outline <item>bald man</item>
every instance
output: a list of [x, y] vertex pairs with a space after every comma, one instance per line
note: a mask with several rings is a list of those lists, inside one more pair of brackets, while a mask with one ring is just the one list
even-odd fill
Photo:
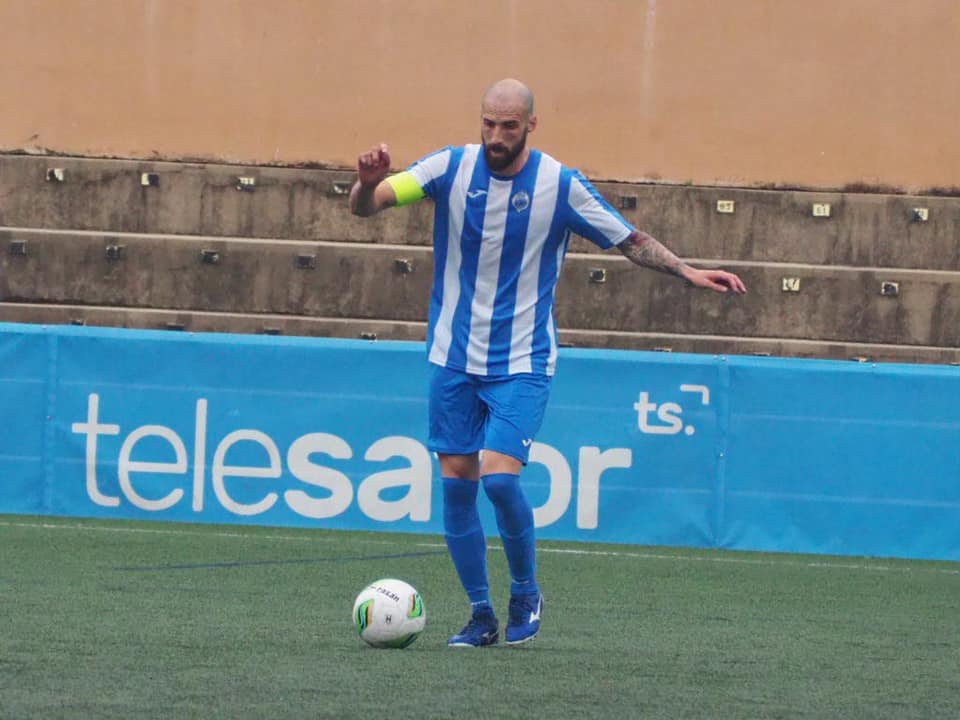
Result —
[[533, 513], [518, 480], [542, 421], [557, 360], [557, 333], [552, 311], [555, 290], [571, 231], [606, 249], [616, 247], [634, 264], [671, 274], [696, 287], [721, 292], [745, 293], [744, 283], [734, 273], [690, 267], [650, 235], [633, 228], [600, 196], [583, 175], [528, 145], [528, 135], [537, 129], [533, 92], [520, 81], [505, 78], [486, 89], [481, 102], [481, 144], [443, 148], [417, 161], [405, 171], [389, 176], [389, 148], [383, 143], [358, 157], [358, 179], [350, 194], [351, 212], [366, 217], [393, 206], [408, 205], [429, 196], [434, 202], [434, 279], [429, 312], [427, 347], [430, 370], [429, 405], [429, 448], [438, 454], [443, 483], [445, 537], [449, 552], [472, 608], [470, 622], [447, 642], [453, 647], [484, 647], [498, 642], [500, 626], [491, 602], [486, 565], [486, 541], [477, 510], [479, 484], [492, 502], [511, 575], [511, 594], [504, 640], [510, 645], [531, 641], [539, 630], [544, 600], [537, 582]]

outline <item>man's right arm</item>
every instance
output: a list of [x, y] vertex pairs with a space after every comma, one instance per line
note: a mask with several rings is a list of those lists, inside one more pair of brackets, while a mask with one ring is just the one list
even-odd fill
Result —
[[358, 180], [351, 189], [350, 202], [351, 212], [355, 215], [363, 217], [369, 217], [385, 209], [396, 205], [396, 197], [393, 189], [387, 181], [382, 181], [373, 187], [365, 186]]
[[368, 217], [397, 204], [397, 198], [394, 189], [386, 180], [390, 165], [389, 151], [385, 144], [381, 144], [358, 157], [358, 179], [351, 189], [350, 198], [350, 209], [353, 214], [363, 217]]

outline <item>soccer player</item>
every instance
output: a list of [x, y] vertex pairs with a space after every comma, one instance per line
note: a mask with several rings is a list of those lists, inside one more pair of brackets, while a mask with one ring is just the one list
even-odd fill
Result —
[[544, 600], [537, 583], [533, 513], [518, 480], [542, 420], [557, 359], [557, 333], [552, 311], [555, 290], [571, 231], [606, 249], [616, 246], [632, 263], [678, 276], [693, 286], [723, 292], [746, 293], [742, 280], [730, 272], [690, 267], [650, 235], [631, 227], [595, 190], [579, 172], [528, 146], [527, 137], [537, 126], [532, 93], [522, 82], [506, 78], [486, 89], [481, 102], [481, 144], [442, 148], [389, 178], [390, 155], [384, 143], [358, 157], [358, 179], [350, 192], [351, 212], [366, 218], [388, 207], [408, 205], [428, 196], [434, 201], [434, 277], [426, 342], [430, 367], [429, 404], [429, 448], [438, 454], [443, 483], [445, 539], [454, 565], [473, 608], [468, 624], [448, 641], [449, 646], [482, 647], [499, 641], [499, 624], [491, 604], [486, 565], [486, 542], [476, 507], [480, 482], [493, 505], [512, 580], [505, 641], [513, 645], [532, 640], [539, 630]]

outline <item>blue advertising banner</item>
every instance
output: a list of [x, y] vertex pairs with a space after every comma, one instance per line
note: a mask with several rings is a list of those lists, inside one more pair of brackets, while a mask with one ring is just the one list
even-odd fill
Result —
[[[0, 406], [4, 420], [0, 441], [0, 512], [442, 533], [441, 488], [437, 459], [426, 449], [426, 362], [422, 344], [0, 324]], [[542, 538], [586, 541], [960, 560], [960, 368], [569, 349], [562, 351], [545, 422], [522, 477]], [[482, 500], [485, 525], [495, 534], [492, 509]]]

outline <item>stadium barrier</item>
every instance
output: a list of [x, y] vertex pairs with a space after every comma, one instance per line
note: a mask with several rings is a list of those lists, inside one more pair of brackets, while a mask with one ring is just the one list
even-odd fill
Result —
[[[438, 463], [426, 447], [426, 365], [422, 343], [188, 333], [0, 323], [0, 399], [4, 420], [0, 441], [0, 512], [6, 513], [442, 533]], [[601, 542], [960, 560], [960, 367], [563, 349], [544, 427], [533, 443], [524, 478], [541, 538]], [[492, 536], [495, 532], [492, 510], [484, 499], [482, 517]]]

